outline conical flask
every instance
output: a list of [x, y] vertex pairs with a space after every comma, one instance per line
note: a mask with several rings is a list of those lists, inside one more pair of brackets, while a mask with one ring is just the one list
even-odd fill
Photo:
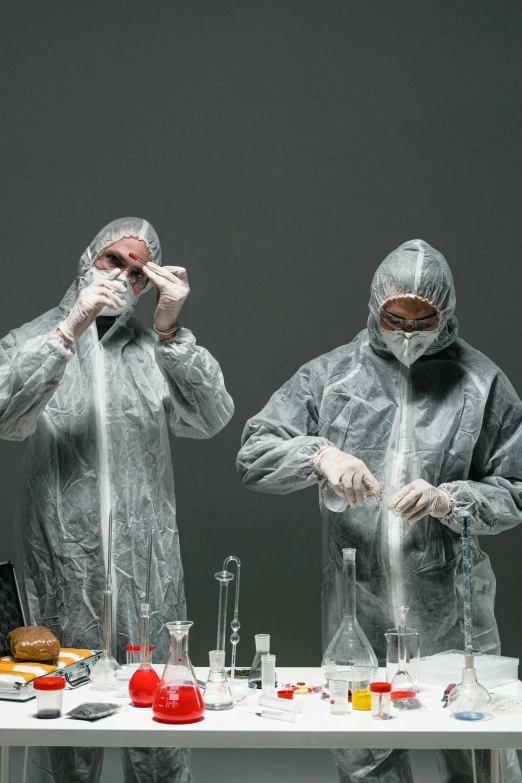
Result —
[[357, 621], [356, 614], [356, 580], [355, 549], [343, 549], [344, 614], [340, 626], [328, 646], [323, 658], [322, 664], [324, 683], [327, 688], [329, 679], [344, 679], [351, 683], [353, 666], [368, 666], [377, 669], [378, 663], [376, 656], [364, 632]]
[[225, 671], [225, 651], [216, 650], [209, 652], [210, 669], [203, 696], [205, 708], [209, 710], [226, 710], [233, 708], [233, 701], [232, 694], [227, 679]]
[[188, 654], [188, 634], [194, 622], [188, 621], [177, 621], [165, 624], [170, 634], [170, 650], [161, 681], [152, 706], [154, 720], [164, 723], [192, 723], [203, 719], [204, 707], [203, 699], [198, 686], [196, 676]]

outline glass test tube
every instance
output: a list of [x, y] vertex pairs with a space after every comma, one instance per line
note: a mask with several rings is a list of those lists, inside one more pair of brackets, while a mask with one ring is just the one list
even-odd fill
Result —
[[276, 694], [275, 679], [275, 666], [276, 656], [272, 654], [262, 654], [261, 661], [262, 696], [268, 696]]

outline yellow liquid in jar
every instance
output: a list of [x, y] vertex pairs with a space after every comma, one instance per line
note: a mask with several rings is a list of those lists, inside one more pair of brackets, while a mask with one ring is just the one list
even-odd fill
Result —
[[367, 711], [371, 710], [371, 694], [369, 689], [367, 690], [355, 690], [352, 695], [352, 705], [353, 709]]

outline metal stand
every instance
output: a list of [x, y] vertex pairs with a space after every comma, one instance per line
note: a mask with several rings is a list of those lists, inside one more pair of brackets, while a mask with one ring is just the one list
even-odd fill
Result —
[[491, 749], [491, 772], [490, 770], [491, 783], [499, 783], [500, 780], [499, 775], [499, 767], [500, 755], [503, 751], [496, 749]]

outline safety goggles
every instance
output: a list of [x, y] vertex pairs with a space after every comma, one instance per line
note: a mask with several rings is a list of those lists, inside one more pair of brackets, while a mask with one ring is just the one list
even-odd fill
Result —
[[380, 311], [381, 316], [385, 323], [394, 329], [403, 330], [407, 327], [411, 327], [416, 331], [422, 331], [430, 329], [433, 326], [438, 323], [439, 318], [439, 314], [437, 313], [429, 317], [421, 319], [404, 319], [389, 313], [382, 307]]

